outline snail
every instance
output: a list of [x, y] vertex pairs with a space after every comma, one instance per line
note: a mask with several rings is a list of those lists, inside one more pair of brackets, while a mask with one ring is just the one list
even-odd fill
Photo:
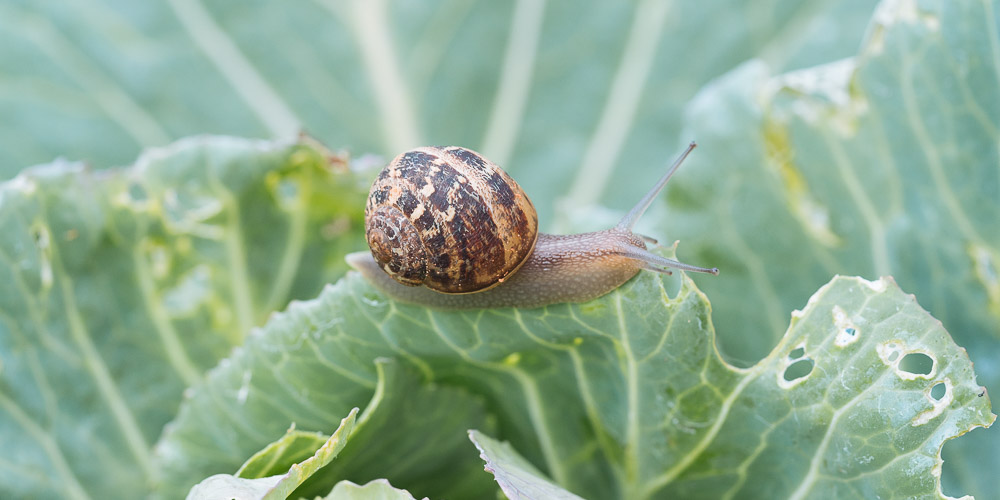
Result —
[[422, 147], [401, 154], [380, 172], [370, 191], [365, 213], [366, 237], [371, 251], [348, 254], [347, 262], [377, 288], [396, 300], [440, 308], [539, 307], [558, 302], [585, 302], [610, 292], [644, 269], [669, 274], [672, 268], [718, 275], [718, 269], [692, 266], [648, 252], [646, 243], [655, 244], [656, 240], [631, 232], [634, 225], [694, 147], [693, 141], [665, 174], [616, 226], [602, 231], [570, 235], [539, 234], [535, 208], [518, 184], [496, 165], [474, 151], [459, 147]]

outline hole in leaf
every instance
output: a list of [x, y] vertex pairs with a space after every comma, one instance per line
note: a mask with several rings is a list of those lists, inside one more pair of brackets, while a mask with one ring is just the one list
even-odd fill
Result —
[[148, 200], [149, 196], [144, 186], [136, 182], [132, 182], [128, 185], [127, 192], [128, 196], [130, 200], [138, 202], [144, 202]]
[[803, 378], [810, 374], [814, 365], [814, 361], [810, 359], [801, 359], [787, 366], [784, 372], [784, 379], [789, 382]]
[[34, 240], [36, 245], [40, 250], [45, 251], [49, 250], [49, 235], [48, 231], [44, 228], [36, 226], [37, 227], [32, 228], [32, 236]]
[[935, 401], [940, 401], [945, 395], [947, 390], [946, 386], [943, 382], [939, 382], [931, 388], [930, 395]]
[[899, 364], [899, 369], [905, 372], [915, 375], [929, 375], [933, 369], [934, 361], [931, 357], [923, 353], [915, 352], [905, 355]]
[[856, 327], [849, 321], [847, 319], [845, 314], [845, 317], [838, 320], [838, 327], [841, 329], [837, 332], [834, 344], [839, 347], [845, 347], [857, 341], [860, 334]]
[[790, 352], [788, 356], [791, 359], [798, 359], [802, 357], [805, 353], [805, 351], [804, 347], [798, 347]]
[[897, 359], [898, 359], [900, 353], [898, 351], [894, 351], [889, 354], [887, 358], [889, 362], [893, 362]]
[[299, 207], [302, 189], [298, 180], [293, 177], [282, 177], [278, 175], [269, 175], [267, 179], [268, 185], [272, 191], [275, 198], [283, 209], [288, 210], [293, 210]]
[[293, 202], [297, 199], [300, 191], [299, 186], [296, 182], [286, 179], [277, 185], [277, 193], [285, 199], [286, 201]]

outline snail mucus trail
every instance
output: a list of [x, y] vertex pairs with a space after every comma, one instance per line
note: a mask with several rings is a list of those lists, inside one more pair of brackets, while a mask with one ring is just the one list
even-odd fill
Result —
[[551, 235], [538, 232], [535, 209], [519, 185], [497, 166], [474, 151], [457, 147], [424, 147], [401, 154], [384, 169], [373, 184], [366, 208], [366, 235], [371, 251], [348, 254], [346, 261], [376, 287], [396, 300], [439, 308], [538, 307], [561, 302], [585, 302], [610, 292], [644, 269], [670, 275], [670, 268], [718, 275], [718, 269], [692, 266], [648, 252], [646, 244], [656, 244], [654, 239], [633, 233], [632, 229], [695, 145], [693, 141], [645, 196], [628, 213], [615, 227], [601, 231], [570, 235]]

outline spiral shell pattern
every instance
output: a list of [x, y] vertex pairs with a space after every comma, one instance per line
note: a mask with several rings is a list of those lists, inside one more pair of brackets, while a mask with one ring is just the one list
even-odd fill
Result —
[[523, 264], [534, 248], [538, 233], [536, 212], [531, 202], [518, 184], [497, 166], [474, 151], [459, 147], [422, 147], [400, 154], [379, 174], [371, 189], [366, 207], [366, 236], [374, 258], [387, 273], [402, 284], [421, 285], [443, 293], [470, 293], [488, 289], [500, 283]]

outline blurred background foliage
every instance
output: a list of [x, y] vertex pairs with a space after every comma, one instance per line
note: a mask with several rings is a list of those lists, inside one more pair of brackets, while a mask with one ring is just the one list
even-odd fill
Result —
[[[666, 242], [681, 239], [678, 256], [686, 262], [720, 267], [722, 276], [695, 278], [712, 301], [722, 350], [738, 364], [749, 365], [769, 351], [786, 328], [790, 314], [833, 275], [893, 276], [967, 348], [984, 386], [1000, 391], [1000, 164], [997, 147], [1000, 127], [1000, 65], [997, 2], [835, 1], [592, 2], [524, 0], [241, 2], [15, 1], [0, 3], [0, 176], [9, 179], [25, 167], [63, 157], [103, 168], [130, 164], [142, 150], [200, 133], [288, 139], [306, 131], [334, 150], [389, 158], [412, 145], [455, 144], [475, 148], [506, 168], [536, 202], [543, 228], [557, 232], [597, 229], [627, 209], [687, 141], [696, 138], [701, 146], [673, 182], [666, 200], [644, 220], [641, 230]], [[1000, 483], [989, 467], [1000, 460], [1000, 431], [993, 429], [946, 446], [945, 493], [993, 496]]]

